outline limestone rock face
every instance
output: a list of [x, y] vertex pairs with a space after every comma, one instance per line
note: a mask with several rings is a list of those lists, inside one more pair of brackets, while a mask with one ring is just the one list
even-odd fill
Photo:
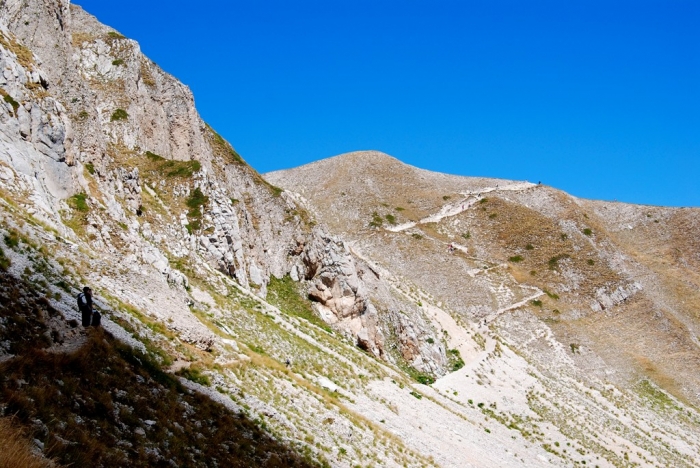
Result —
[[384, 337], [379, 327], [377, 310], [369, 300], [364, 283], [360, 280], [354, 260], [343, 242], [316, 229], [312, 238], [301, 255], [303, 277], [309, 282], [308, 294], [320, 316], [327, 322], [335, 326], [352, 337], [358, 346], [380, 357], [384, 355]]

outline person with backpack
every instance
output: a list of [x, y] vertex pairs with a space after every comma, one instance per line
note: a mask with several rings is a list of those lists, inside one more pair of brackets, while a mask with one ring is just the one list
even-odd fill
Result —
[[92, 290], [87, 286], [83, 288], [83, 292], [77, 296], [78, 307], [82, 317], [82, 324], [84, 327], [93, 326], [100, 326], [100, 313], [93, 310], [92, 295]]

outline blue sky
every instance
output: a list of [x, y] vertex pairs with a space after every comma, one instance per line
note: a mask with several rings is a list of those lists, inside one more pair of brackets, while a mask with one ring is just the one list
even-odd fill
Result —
[[414, 0], [268, 1], [211, 0], [206, 2], [150, 0], [74, 0], [100, 20], [139, 42], [147, 56], [192, 88], [200, 114], [260, 172], [286, 168], [354, 150], [377, 149], [422, 168], [455, 174], [540, 181], [581, 197], [671, 206], [700, 206], [700, 1], [499, 0], [425, 1]]

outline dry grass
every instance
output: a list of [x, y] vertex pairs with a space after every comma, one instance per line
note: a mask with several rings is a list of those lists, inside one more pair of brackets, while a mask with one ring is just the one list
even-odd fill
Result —
[[25, 433], [14, 418], [4, 417], [0, 419], [0, 467], [5, 468], [49, 468], [57, 466], [53, 462], [35, 454], [32, 449], [31, 443]]

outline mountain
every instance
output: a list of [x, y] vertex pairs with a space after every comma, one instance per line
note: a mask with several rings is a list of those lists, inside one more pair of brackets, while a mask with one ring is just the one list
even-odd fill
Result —
[[[65, 0], [6, 0], [0, 4], [0, 231], [0, 294], [0, 427], [17, 428], [11, 437], [28, 441], [42, 466], [540, 466], [696, 466], [700, 458], [698, 396], [698, 210], [645, 207], [580, 200], [540, 184], [453, 176], [416, 169], [379, 152], [350, 153], [295, 169], [261, 176], [196, 113], [192, 92], [140, 53], [139, 45]], [[85, 284], [92, 286], [103, 325], [98, 329], [80, 327], [75, 297]]]

